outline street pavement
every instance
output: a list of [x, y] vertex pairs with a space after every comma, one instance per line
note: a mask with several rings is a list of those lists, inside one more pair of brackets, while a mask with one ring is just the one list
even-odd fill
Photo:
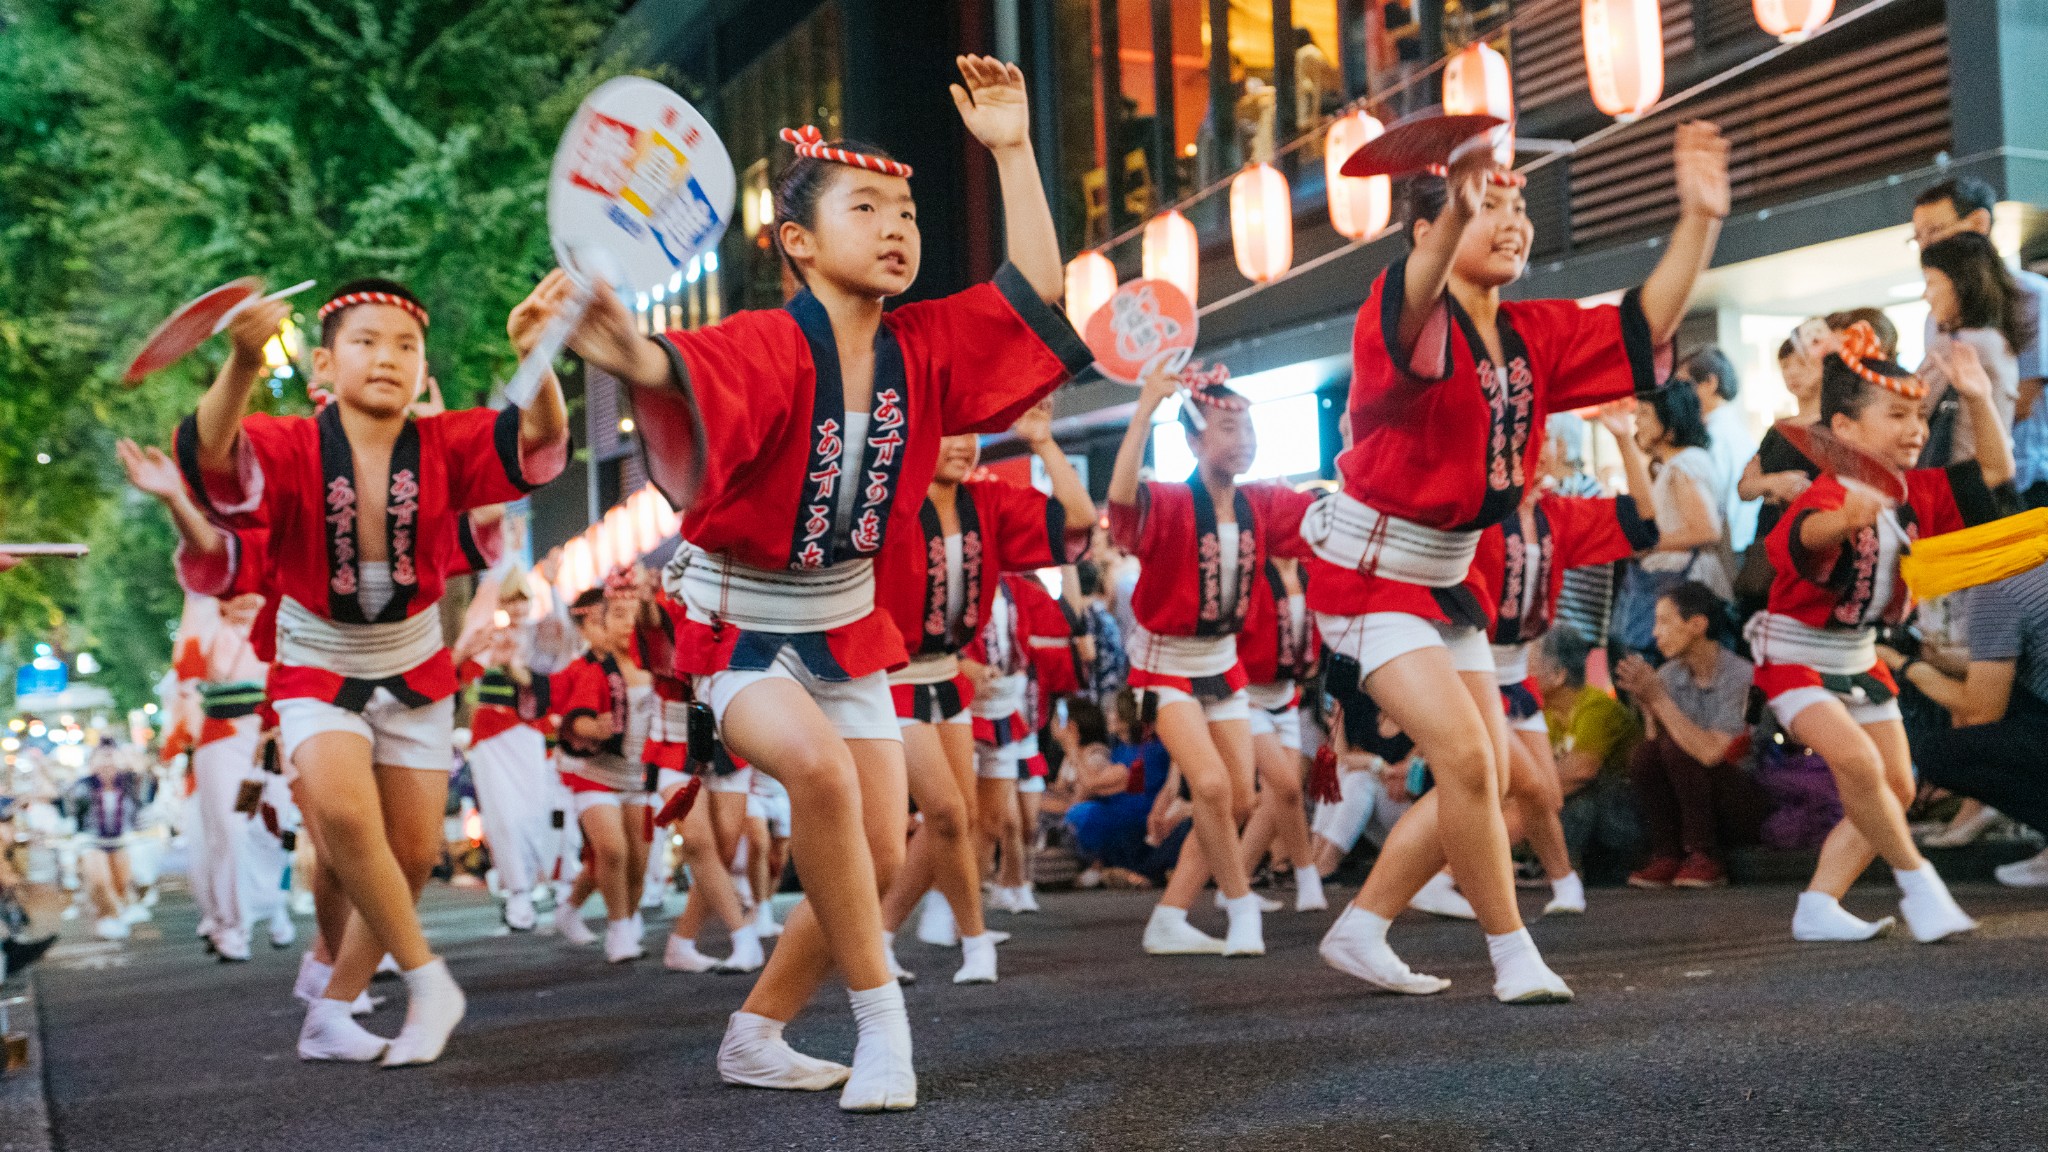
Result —
[[[1451, 991], [1430, 1000], [1382, 996], [1322, 965], [1313, 950], [1329, 914], [1269, 916], [1265, 959], [1146, 958], [1138, 946], [1146, 893], [1046, 893], [1041, 916], [995, 916], [1017, 938], [1003, 948], [1000, 985], [960, 988], [948, 981], [958, 955], [908, 942], [901, 957], [925, 978], [909, 990], [923, 1104], [909, 1115], [842, 1115], [834, 1094], [779, 1094], [722, 1086], [712, 1062], [726, 1016], [740, 1005], [751, 978], [667, 974], [654, 959], [619, 967], [547, 935], [507, 936], [481, 893], [436, 886], [424, 907], [429, 933], [469, 994], [469, 1016], [438, 1065], [399, 1071], [299, 1063], [292, 1053], [301, 1010], [288, 996], [299, 950], [264, 951], [243, 966], [213, 963], [194, 941], [191, 906], [172, 896], [125, 947], [71, 939], [37, 970], [55, 1146], [73, 1152], [177, 1152], [181, 1150], [674, 1149], [1102, 1150], [1307, 1150], [2014, 1149], [2048, 1144], [2048, 895], [1966, 885], [1957, 894], [1985, 923], [1976, 939], [1928, 947], [1897, 937], [1862, 945], [1798, 946], [1789, 937], [1791, 887], [1655, 893], [1595, 889], [1590, 916], [1535, 924], [1537, 941], [1580, 994], [1575, 1006], [1509, 1009], [1491, 1001], [1484, 945], [1476, 926], [1405, 915], [1394, 939], [1414, 967], [1453, 979]], [[843, 990], [829, 988], [788, 1033], [800, 1050], [845, 1060], [854, 1039]], [[389, 1036], [403, 1018], [398, 984], [375, 987], [392, 998], [368, 1023]], [[1863, 886], [1847, 903], [1862, 915], [1888, 911], [1888, 887]]]

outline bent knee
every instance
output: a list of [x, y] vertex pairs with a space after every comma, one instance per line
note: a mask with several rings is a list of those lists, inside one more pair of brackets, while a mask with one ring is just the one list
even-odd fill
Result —
[[919, 810], [927, 833], [942, 840], [955, 841], [966, 835], [970, 825], [969, 815], [965, 805], [957, 802], [943, 802], [927, 807], [921, 805]]
[[853, 812], [859, 796], [857, 771], [850, 754], [841, 748], [812, 749], [777, 765], [779, 780], [792, 795], [802, 794], [809, 801], [832, 804]]

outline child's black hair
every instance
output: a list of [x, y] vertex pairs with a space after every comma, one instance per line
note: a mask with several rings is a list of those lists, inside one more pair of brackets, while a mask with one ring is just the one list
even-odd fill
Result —
[[1066, 699], [1068, 721], [1074, 727], [1078, 744], [1084, 747], [1091, 744], [1107, 746], [1110, 742], [1106, 716], [1102, 709], [1095, 703], [1082, 697], [1071, 696]]
[[[379, 293], [394, 296], [412, 303], [425, 313], [426, 307], [411, 290], [402, 284], [389, 279], [371, 277], [351, 280], [338, 287], [329, 299], [333, 300], [360, 293]], [[357, 304], [336, 309], [326, 314], [320, 321], [320, 346], [331, 349], [345, 317], [362, 304]]]
[[1434, 222], [1448, 205], [1449, 185], [1445, 177], [1424, 173], [1408, 178], [1402, 190], [1400, 220], [1403, 234], [1408, 240], [1412, 249], [1415, 244], [1415, 223], [1425, 220]]
[[606, 597], [605, 590], [600, 586], [586, 589], [575, 598], [570, 607], [571, 616], [580, 616], [604, 604]]
[[[1225, 385], [1206, 385], [1201, 388], [1203, 394], [1224, 400], [1226, 407], [1245, 411], [1250, 407], [1247, 399]], [[1193, 418], [1190, 408], [1198, 402], [1191, 395], [1183, 396], [1177, 417], [1186, 435], [1191, 438], [1198, 436], [1200, 431]]]
[[[780, 227], [784, 222], [794, 222], [808, 230], [815, 227], [818, 203], [836, 178], [844, 173], [861, 170], [839, 162], [798, 155], [774, 185], [773, 202], [774, 214], [770, 227], [776, 249], [793, 274], [802, 282], [803, 273], [781, 244]], [[835, 147], [887, 160], [895, 159], [886, 150], [860, 141], [843, 140], [833, 142]]]
[[[1823, 428], [1830, 424], [1833, 416], [1839, 413], [1855, 421], [1873, 400], [1888, 394], [1887, 390], [1869, 382], [1850, 368], [1839, 355], [1831, 354], [1823, 361], [1820, 396], [1820, 422]], [[1885, 376], [1901, 379], [1909, 378], [1914, 375], [1892, 361], [1865, 358], [1861, 362], [1864, 367]]]

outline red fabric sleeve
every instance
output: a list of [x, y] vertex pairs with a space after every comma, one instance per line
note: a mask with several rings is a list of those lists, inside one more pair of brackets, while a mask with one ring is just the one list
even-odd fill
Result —
[[977, 509], [986, 509], [984, 546], [993, 543], [1000, 572], [1025, 572], [1066, 563], [1067, 552], [1064, 507], [1036, 489], [1005, 481], [991, 481], [977, 484], [974, 494]]
[[1826, 584], [1841, 554], [1841, 544], [1818, 552], [1808, 549], [1800, 540], [1799, 534], [1806, 518], [1816, 513], [1839, 509], [1845, 500], [1845, 490], [1832, 476], [1822, 475], [1789, 506], [1766, 543], [1767, 554], [1781, 580], [1789, 573], [1814, 584]]
[[1651, 391], [1667, 379], [1672, 368], [1672, 345], [1654, 346], [1636, 292], [1629, 293], [1619, 305], [1600, 305], [1588, 308], [1566, 299], [1503, 303], [1502, 309], [1528, 348], [1532, 370], [1544, 391], [1540, 400], [1546, 413], [1589, 407]]
[[432, 425], [434, 438], [438, 440], [447, 487], [448, 508], [461, 513], [483, 505], [510, 502], [559, 475], [566, 463], [567, 439], [529, 449], [520, 442], [518, 408], [500, 409], [464, 409], [419, 418], [424, 448], [428, 440], [428, 426]]
[[1168, 485], [1154, 481], [1141, 484], [1136, 505], [1109, 504], [1109, 515], [1112, 538], [1117, 545], [1137, 558], [1141, 564], [1153, 558], [1161, 544], [1158, 517], [1152, 514], [1155, 501], [1174, 501], [1177, 497], [1191, 504], [1192, 498], [1185, 485]]
[[[1621, 502], [1614, 498], [1545, 496], [1542, 510], [1551, 523], [1556, 552], [1552, 562], [1557, 571], [1612, 562], [1630, 557], [1645, 545], [1638, 542], [1644, 521], [1633, 515], [1635, 507], [1631, 499], [1626, 506], [1634, 524], [1627, 523], [1621, 511]], [[1653, 523], [1649, 527], [1649, 539], [1654, 544], [1655, 530]], [[1631, 536], [1631, 527], [1638, 535]]]
[[1907, 501], [1918, 520], [1918, 536], [1925, 537], [1957, 531], [1969, 526], [1958, 502], [1957, 484], [1949, 468], [1914, 469], [1906, 473]]
[[938, 385], [942, 430], [946, 436], [970, 432], [996, 433], [1006, 430], [1020, 415], [1093, 359], [1060, 312], [1041, 300], [1013, 265], [1004, 265], [993, 280], [939, 300], [906, 304], [889, 313], [886, 320], [904, 348], [906, 365], [914, 375], [922, 367]]
[[1285, 484], [1271, 482], [1243, 486], [1243, 490], [1256, 509], [1261, 537], [1261, 545], [1269, 557], [1306, 558], [1313, 551], [1299, 533], [1303, 517], [1321, 493], [1313, 491], [1296, 491]]
[[308, 453], [317, 454], [318, 437], [310, 418], [252, 413], [243, 418], [235, 450], [234, 473], [204, 473], [203, 484], [194, 486], [188, 473], [188, 487], [194, 488], [195, 499], [216, 519], [238, 527], [258, 527], [269, 520], [265, 507], [277, 507], [295, 498], [299, 476], [309, 467], [317, 475], [318, 459], [308, 460]]

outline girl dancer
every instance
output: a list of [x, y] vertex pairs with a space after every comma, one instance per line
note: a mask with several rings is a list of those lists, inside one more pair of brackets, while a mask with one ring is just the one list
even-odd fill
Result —
[[[692, 675], [731, 752], [786, 784], [799, 833], [795, 841], [808, 892], [743, 1010], [733, 1016], [718, 1061], [729, 1083], [816, 1091], [844, 1083], [840, 1106], [859, 1112], [915, 1106], [908, 1019], [883, 949], [879, 901], [903, 854], [908, 802], [901, 740], [884, 673], [908, 660], [895, 626], [876, 609], [873, 564], [891, 531], [913, 532], [943, 435], [1001, 430], [1092, 357], [1051, 303], [1063, 289], [1058, 243], [1032, 153], [1022, 72], [992, 59], [963, 56], [953, 98], [969, 131], [992, 152], [1000, 181], [1010, 260], [991, 283], [942, 300], [882, 308], [914, 281], [921, 251], [906, 167], [866, 147], [821, 142], [815, 130], [787, 133], [800, 155], [778, 184], [773, 236], [803, 289], [782, 310], [741, 313], [711, 327], [644, 338], [614, 294], [599, 291], [570, 343], [587, 361], [631, 384], [650, 474], [684, 515], [683, 544], [664, 581], [689, 610], [678, 640], [677, 672]], [[852, 1068], [796, 1054], [781, 1033], [835, 965], [846, 981], [860, 1030]]]
[[[370, 279], [346, 284], [320, 311], [320, 346], [313, 351], [313, 381], [336, 397], [316, 418], [244, 414], [264, 362], [262, 350], [289, 310], [283, 301], [256, 304], [230, 324], [233, 352], [196, 412], [178, 430], [178, 459], [199, 504], [233, 525], [267, 528], [267, 569], [279, 599], [272, 690], [285, 757], [299, 772], [302, 805], [322, 852], [362, 922], [348, 930], [325, 996], [308, 1011], [300, 1055], [401, 1065], [435, 1061], [464, 1011], [463, 995], [422, 934], [413, 902], [441, 851], [441, 823], [452, 753], [453, 663], [441, 640], [436, 604], [446, 576], [436, 559], [453, 554], [462, 512], [509, 500], [558, 474], [566, 459], [567, 425], [559, 390], [552, 378], [527, 410], [466, 410], [416, 418], [408, 409], [425, 377], [426, 310], [402, 284]], [[386, 952], [396, 958], [410, 993], [406, 1025], [389, 1044], [354, 1025], [348, 1011]], [[537, 336], [536, 307], [516, 310], [508, 329], [521, 353]]]
[[1548, 412], [1613, 400], [1657, 386], [1660, 350], [1672, 339], [1728, 208], [1725, 142], [1711, 125], [1695, 122], [1677, 128], [1674, 168], [1681, 216], [1656, 270], [1617, 307], [1582, 308], [1572, 301], [1505, 301], [1499, 293], [1523, 271], [1534, 234], [1516, 181], [1476, 153], [1453, 168], [1447, 184], [1424, 178], [1411, 187], [1411, 254], [1380, 275], [1358, 319], [1349, 415], [1355, 443], [1338, 458], [1344, 491], [1323, 502], [1302, 531], [1316, 549], [1308, 595], [1329, 650], [1356, 664], [1364, 689], [1416, 744], [1438, 782], [1398, 823], [1361, 892], [1323, 941], [1322, 955], [1332, 965], [1387, 990], [1427, 995], [1448, 984], [1410, 971], [1386, 943], [1386, 928], [1447, 857], [1486, 932], [1496, 974], [1494, 994], [1505, 1002], [1568, 1001], [1570, 989], [1543, 963], [1516, 910], [1506, 831], [1500, 806], [1507, 733], [1487, 639], [1488, 611], [1469, 574], [1483, 529], [1516, 513]]
[[559, 903], [554, 913], [557, 929], [571, 943], [588, 944], [596, 940], [581, 920], [581, 906], [594, 891], [603, 894], [608, 925], [604, 940], [607, 959], [616, 964], [644, 956], [638, 898], [645, 870], [651, 798], [645, 790], [641, 756], [654, 703], [651, 677], [628, 658], [622, 660], [640, 605], [632, 574], [616, 571], [602, 587], [585, 590], [570, 610], [589, 650], [550, 681], [550, 694], [559, 722], [560, 774], [571, 793], [587, 861], [568, 899]]
[[[1143, 694], [1142, 716], [1155, 727], [1182, 777], [1194, 807], [1194, 833], [1146, 928], [1142, 946], [1151, 954], [1263, 955], [1261, 899], [1250, 890], [1237, 830], [1252, 810], [1254, 760], [1246, 676], [1235, 641], [1268, 555], [1298, 555], [1304, 550], [1298, 529], [1311, 498], [1278, 485], [1237, 486], [1234, 478], [1250, 468], [1256, 453], [1256, 438], [1245, 399], [1226, 386], [1227, 372], [1193, 381], [1179, 415], [1198, 469], [1181, 483], [1139, 482], [1155, 410], [1182, 385], [1182, 378], [1156, 371], [1145, 382], [1115, 464], [1108, 495], [1112, 536], [1142, 564], [1132, 603], [1136, 624], [1126, 641], [1131, 663], [1129, 685]], [[1230, 922], [1226, 939], [1212, 937], [1188, 923], [1187, 912], [1213, 874]]]
[[1052, 435], [1048, 404], [1039, 404], [1019, 418], [1010, 431], [1030, 447], [1052, 480], [1053, 496], [998, 479], [970, 479], [980, 456], [978, 436], [945, 437], [916, 532], [895, 537], [878, 575], [887, 606], [912, 655], [910, 666], [891, 674], [891, 689], [904, 739], [910, 793], [922, 820], [911, 838], [904, 866], [883, 904], [883, 919], [894, 968], [893, 937], [927, 890], [934, 887], [952, 912], [964, 957], [954, 983], [993, 983], [997, 977], [995, 942], [983, 920], [975, 837], [976, 749], [969, 711], [976, 694], [960, 666], [959, 651], [993, 615], [1000, 575], [1059, 564], [1085, 548], [1095, 515], [1086, 487]]
[[1247, 689], [1259, 791], [1258, 808], [1245, 828], [1243, 854], [1248, 867], [1254, 866], [1275, 840], [1295, 873], [1297, 911], [1320, 911], [1328, 908], [1310, 846], [1310, 832], [1302, 795], [1303, 773], [1299, 682], [1314, 674], [1321, 643], [1306, 607], [1302, 566], [1296, 557], [1269, 558], [1261, 578], [1253, 581], [1243, 630], [1238, 635], [1238, 655], [1251, 682]]
[[[1876, 658], [1876, 624], [1902, 622], [1913, 607], [1897, 566], [1915, 538], [1949, 532], [1998, 517], [2001, 502], [1991, 491], [2007, 484], [2015, 468], [2003, 437], [1982, 437], [1976, 458], [1940, 468], [1909, 470], [1926, 444], [1925, 385], [1883, 355], [1874, 331], [1859, 323], [1841, 334], [1838, 348], [1824, 360], [1820, 411], [1822, 427], [1849, 446], [1904, 474], [1906, 499], [1896, 506], [1860, 483], [1824, 474], [1791, 503], [1767, 542], [1775, 574], [1767, 612], [1751, 620], [1747, 632], [1756, 660], [1755, 678], [1782, 727], [1829, 762], [1846, 815], [1827, 838], [1811, 884], [1799, 897], [1792, 934], [1801, 941], [1865, 940], [1885, 930], [1893, 921], [1865, 922], [1842, 909], [1840, 900], [1877, 854], [1889, 862], [1902, 893], [1900, 909], [1916, 941], [1932, 942], [1976, 927], [1914, 845], [1903, 813], [1916, 792], [1893, 673]], [[1992, 427], [1997, 415], [1991, 382], [1970, 346], [1958, 343], [1936, 357], [1942, 371], [1980, 429]]]

